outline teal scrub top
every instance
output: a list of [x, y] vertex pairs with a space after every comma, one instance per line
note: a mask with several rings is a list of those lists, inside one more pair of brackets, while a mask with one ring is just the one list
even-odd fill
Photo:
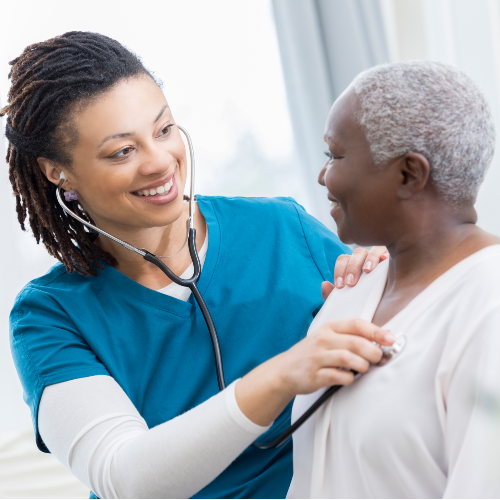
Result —
[[[10, 339], [14, 361], [24, 389], [24, 399], [30, 408], [38, 446], [41, 451], [49, 452], [38, 431], [37, 414], [42, 392], [46, 386], [82, 377], [108, 375], [114, 378], [131, 400], [150, 428], [172, 419], [205, 401], [218, 392], [212, 345], [202, 314], [193, 297], [185, 302], [142, 286], [108, 265], [94, 278], [69, 273], [58, 263], [45, 275], [29, 283], [18, 295], [10, 317]], [[303, 338], [313, 318], [313, 312], [321, 306], [321, 281], [331, 279], [337, 256], [351, 252], [338, 238], [292, 199], [238, 198], [197, 196], [198, 204], [208, 226], [209, 246], [198, 286], [209, 308], [218, 332], [227, 385], [270, 358], [286, 350]], [[198, 493], [194, 498], [285, 498], [292, 476], [292, 441], [283, 447], [265, 451], [249, 448], [212, 482]], [[274, 438], [290, 424], [291, 403], [260, 440], [266, 442]]]

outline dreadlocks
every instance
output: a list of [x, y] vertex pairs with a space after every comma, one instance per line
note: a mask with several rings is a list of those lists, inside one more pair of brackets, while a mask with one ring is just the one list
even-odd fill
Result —
[[[113, 266], [116, 261], [110, 254], [100, 249], [94, 242], [98, 235], [87, 230], [82, 224], [67, 216], [56, 200], [55, 187], [44, 175], [38, 165], [37, 158], [42, 157], [53, 161], [67, 168], [71, 166], [71, 146], [77, 137], [71, 127], [65, 127], [66, 133], [61, 133], [62, 125], [70, 121], [71, 113], [77, 103], [85, 103], [105, 92], [121, 80], [142, 74], [152, 76], [144, 67], [138, 57], [116, 41], [100, 34], [87, 32], [69, 32], [55, 38], [28, 46], [19, 57], [10, 62], [12, 68], [9, 74], [12, 83], [8, 96], [8, 105], [0, 111], [0, 116], [8, 115], [6, 122], [6, 136], [9, 141], [6, 160], [9, 165], [9, 177], [16, 200], [16, 209], [21, 229], [26, 230], [25, 223], [26, 217], [38, 244], [41, 240], [50, 254], [62, 262], [69, 273], [75, 271], [84, 275], [97, 275], [97, 269], [103, 269], [102, 261]], [[78, 203], [70, 201], [72, 210], [94, 225], [92, 219]]]

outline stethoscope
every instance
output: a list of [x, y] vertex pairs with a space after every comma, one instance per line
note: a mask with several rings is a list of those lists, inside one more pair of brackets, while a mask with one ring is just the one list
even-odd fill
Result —
[[[195, 209], [194, 196], [195, 162], [193, 145], [189, 134], [182, 126], [177, 125], [178, 129], [184, 134], [187, 140], [189, 150], [191, 171], [189, 204], [188, 235], [187, 242], [194, 269], [192, 277], [188, 279], [181, 278], [174, 273], [154, 254], [145, 249], [137, 248], [88, 222], [67, 207], [63, 201], [60, 192], [63, 184], [66, 179], [62, 171], [59, 184], [56, 190], [57, 201], [66, 213], [80, 222], [90, 229], [114, 241], [127, 249], [140, 255], [149, 262], [155, 265], [173, 282], [181, 286], [189, 288], [202, 312], [205, 321], [209, 331], [214, 352], [217, 378], [220, 392], [226, 388], [220, 348], [217, 332], [209, 311], [205, 302], [197, 286], [201, 273], [201, 265], [196, 245], [196, 230], [194, 226], [194, 217]], [[264, 450], [279, 447], [286, 443], [297, 429], [326, 401], [343, 386], [337, 385], [329, 388], [319, 398], [297, 421], [270, 443], [264, 444], [256, 442], [252, 444], [253, 447]], [[384, 354], [382, 360], [389, 359], [401, 351], [404, 345], [404, 339], [399, 345], [397, 340], [390, 348], [382, 347]]]

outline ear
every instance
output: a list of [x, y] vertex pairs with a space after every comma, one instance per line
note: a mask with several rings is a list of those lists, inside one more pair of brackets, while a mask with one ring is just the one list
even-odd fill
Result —
[[[44, 175], [46, 176], [48, 180], [57, 186], [60, 180], [60, 174], [63, 169], [60, 165], [57, 164], [52, 161], [42, 157], [38, 157], [37, 160], [39, 167]], [[64, 186], [65, 182], [63, 186], [64, 190], [69, 190]]]
[[408, 153], [402, 157], [399, 163], [401, 178], [402, 180], [397, 192], [398, 199], [407, 200], [423, 190], [429, 182], [430, 174], [430, 165], [426, 157], [418, 153]]

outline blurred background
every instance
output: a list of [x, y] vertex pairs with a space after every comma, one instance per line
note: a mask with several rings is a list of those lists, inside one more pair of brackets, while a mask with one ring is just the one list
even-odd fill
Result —
[[[212, 195], [247, 196], [291, 196], [334, 231], [325, 193], [315, 182], [324, 161], [323, 126], [332, 103], [357, 73], [379, 63], [418, 59], [436, 60], [453, 64], [470, 74], [482, 88], [492, 107], [500, 143], [500, 0], [150, 0], [142, 4], [127, 0], [88, 0], [83, 3], [50, 0], [17, 2], [6, 0], [0, 6], [2, 29], [0, 33], [0, 104], [7, 103], [9, 61], [18, 56], [27, 45], [73, 30], [96, 31], [116, 39], [142, 57], [146, 66], [160, 78], [175, 119], [190, 131], [196, 148], [197, 166], [197, 192]], [[88, 489], [76, 481], [52, 456], [36, 451], [28, 409], [22, 399], [22, 391], [10, 355], [8, 339], [8, 316], [16, 295], [28, 281], [44, 273], [55, 261], [18, 226], [4, 160], [6, 145], [4, 136], [0, 142], [3, 169], [0, 173], [1, 268], [0, 273], [0, 498], [88, 498]], [[481, 227], [500, 236], [500, 196], [496, 195], [500, 182], [500, 156], [497, 152], [476, 204]]]

